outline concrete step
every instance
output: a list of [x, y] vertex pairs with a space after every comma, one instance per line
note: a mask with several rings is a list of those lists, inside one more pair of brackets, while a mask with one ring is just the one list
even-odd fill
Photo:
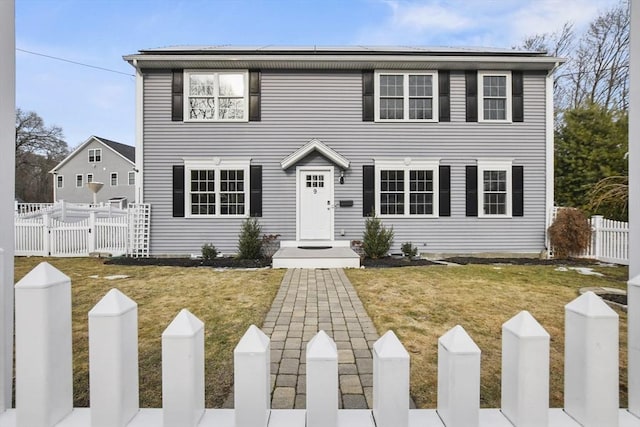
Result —
[[352, 250], [348, 247], [336, 247], [326, 248], [324, 247], [316, 248], [306, 246], [302, 247], [282, 247], [273, 255], [273, 268], [360, 268], [360, 257]]

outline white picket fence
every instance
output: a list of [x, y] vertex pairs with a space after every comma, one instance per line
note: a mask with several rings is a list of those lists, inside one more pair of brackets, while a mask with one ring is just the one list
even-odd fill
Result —
[[[162, 334], [162, 409], [139, 409], [138, 348], [138, 305], [118, 290], [112, 288], [89, 312], [89, 334], [90, 408], [73, 408], [72, 367], [71, 279], [47, 263], [41, 263], [15, 285], [15, 306], [16, 408], [0, 414], [0, 425], [4, 427], [100, 426], [161, 427], [377, 427], [576, 426], [613, 427], [640, 426], [640, 419], [619, 406], [619, 322], [617, 313], [590, 291], [565, 306], [565, 360], [564, 409], [548, 409], [550, 336], [528, 312], [522, 311], [502, 326], [502, 399], [500, 409], [480, 409], [480, 377], [481, 351], [461, 326], [455, 326], [438, 340], [437, 409], [410, 409], [409, 382], [410, 356], [393, 332], [388, 331], [373, 346], [373, 410], [340, 410], [338, 406], [338, 355], [336, 343], [321, 330], [306, 347], [306, 410], [270, 410], [270, 339], [254, 325], [249, 328], [234, 350], [234, 409], [204, 409], [204, 323], [186, 310], [180, 311]], [[640, 287], [640, 276], [630, 285]]]
[[[581, 256], [585, 258], [589, 258], [596, 259], [600, 261], [625, 265], [629, 265], [629, 223], [607, 219], [602, 216], [597, 215], [592, 217], [588, 220], [592, 230], [591, 242], [588, 248]], [[554, 207], [552, 214], [552, 221], [555, 219], [558, 209], [563, 209], [560, 207]]]
[[95, 253], [106, 253], [114, 255], [148, 256], [150, 206], [146, 204], [131, 204], [126, 210], [105, 206], [98, 207], [63, 203], [41, 206], [37, 209], [25, 209], [14, 217], [15, 225], [15, 255], [22, 256], [80, 257]]

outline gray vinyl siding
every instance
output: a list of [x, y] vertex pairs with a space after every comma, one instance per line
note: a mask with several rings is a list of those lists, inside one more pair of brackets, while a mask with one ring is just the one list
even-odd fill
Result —
[[[203, 243], [211, 242], [224, 252], [236, 252], [240, 218], [172, 218], [172, 165], [182, 164], [182, 157], [250, 157], [252, 163], [263, 166], [263, 215], [260, 219], [264, 233], [281, 235], [281, 240], [296, 240], [296, 181], [295, 166], [284, 172], [279, 162], [313, 138], [318, 139], [351, 161], [350, 168], [345, 171], [343, 186], [339, 184], [339, 167], [335, 168], [335, 201], [354, 200], [353, 208], [335, 208], [335, 240], [361, 240], [365, 220], [362, 216], [362, 165], [373, 164], [373, 158], [440, 158], [440, 165], [451, 165], [451, 216], [431, 219], [417, 218], [383, 219], [395, 231], [394, 252], [403, 242], [412, 241], [422, 252], [459, 253], [488, 252], [519, 252], [536, 253], [544, 249], [545, 223], [545, 74], [524, 74], [524, 123], [465, 123], [464, 72], [451, 71], [451, 123], [379, 123], [362, 121], [362, 85], [360, 73], [336, 72], [262, 72], [262, 114], [260, 122], [228, 123], [193, 123], [171, 122], [171, 72], [153, 71], [144, 75], [144, 200], [152, 205], [151, 254], [198, 254]], [[524, 216], [506, 219], [465, 217], [465, 165], [476, 165], [476, 158], [514, 158], [513, 165], [524, 165]], [[315, 153], [298, 164], [325, 165], [330, 162]]]
[[[93, 174], [93, 181], [105, 183], [103, 187], [97, 194], [97, 202], [106, 202], [113, 197], [126, 197], [129, 202], [134, 202], [135, 185], [128, 185], [128, 172], [133, 170], [134, 166], [120, 155], [99, 142], [93, 140], [79, 151], [62, 166], [56, 173], [63, 176], [63, 188], [55, 188], [56, 199], [74, 203], [93, 203], [93, 194], [87, 187], [87, 174]], [[88, 163], [88, 149], [100, 148], [102, 152], [101, 162]], [[110, 177], [113, 172], [118, 173], [118, 186], [111, 186]], [[76, 187], [76, 177], [79, 173], [83, 175], [83, 187]], [[54, 186], [57, 184], [54, 178]]]

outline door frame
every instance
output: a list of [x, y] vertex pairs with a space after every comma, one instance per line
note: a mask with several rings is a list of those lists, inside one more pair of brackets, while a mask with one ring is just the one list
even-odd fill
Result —
[[[335, 177], [334, 170], [334, 166], [297, 166], [296, 169], [296, 241], [301, 241], [301, 219], [302, 210], [300, 193], [302, 189], [302, 185], [305, 181], [301, 179], [303, 173], [312, 171], [327, 172], [329, 173], [329, 178], [328, 183], [329, 187], [330, 207], [329, 221], [330, 235], [326, 241], [333, 241], [335, 233], [334, 226], [335, 201], [334, 192], [334, 183]], [[324, 241], [326, 239], [318, 239]]]

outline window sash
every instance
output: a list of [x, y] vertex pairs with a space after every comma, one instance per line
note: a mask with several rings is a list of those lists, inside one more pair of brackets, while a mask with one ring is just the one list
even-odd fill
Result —
[[511, 84], [511, 72], [479, 72], [478, 77], [478, 99], [479, 121], [502, 122], [511, 122], [511, 117], [512, 91]]
[[63, 176], [61, 175], [57, 175], [56, 179], [57, 187], [58, 188], [63, 188]]
[[376, 72], [376, 98], [376, 121], [400, 121], [433, 122], [438, 121], [438, 95], [437, 91], [438, 83], [436, 72]]
[[[248, 121], [248, 71], [213, 71], [209, 72], [185, 71], [184, 100], [185, 121]], [[221, 80], [228, 80], [231, 85], [242, 82], [242, 88], [230, 87], [226, 89], [221, 88]]]
[[87, 183], [93, 182], [94, 175], [92, 174], [87, 174]]
[[248, 182], [249, 177], [248, 170], [248, 165], [239, 167], [228, 165], [215, 166], [202, 165], [185, 167], [185, 190], [189, 197], [185, 198], [187, 217], [246, 217], [249, 211]]
[[101, 151], [100, 147], [95, 149], [89, 149], [88, 152], [88, 159], [89, 163], [94, 163], [101, 162]]
[[135, 185], [135, 173], [134, 171], [130, 171], [129, 173], [128, 171], [128, 185]]
[[404, 166], [390, 164], [377, 166], [376, 171], [377, 180], [376, 187], [377, 209], [378, 215], [391, 218], [406, 217], [437, 217], [438, 177], [438, 169], [436, 165], [422, 166], [418, 165]]
[[110, 185], [113, 186], [117, 186], [118, 184], [118, 174], [116, 173], [111, 173], [110, 178]]
[[76, 186], [77, 188], [81, 188], [83, 185], [83, 175], [76, 175]]
[[496, 160], [478, 160], [478, 195], [479, 217], [512, 217], [512, 160], [504, 160], [500, 159]]

